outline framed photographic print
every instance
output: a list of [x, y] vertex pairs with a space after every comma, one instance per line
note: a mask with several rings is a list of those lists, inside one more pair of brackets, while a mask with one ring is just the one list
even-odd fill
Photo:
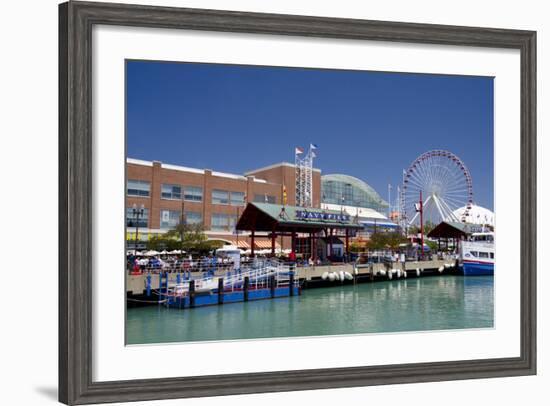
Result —
[[60, 5], [60, 146], [60, 378], [60, 402], [76, 404], [238, 394], [536, 374], [536, 158], [535, 32], [527, 31], [98, 3], [70, 2]]

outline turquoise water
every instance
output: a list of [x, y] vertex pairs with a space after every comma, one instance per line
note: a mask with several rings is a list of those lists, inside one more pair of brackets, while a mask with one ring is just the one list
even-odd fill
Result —
[[127, 309], [127, 344], [135, 344], [215, 340], [329, 335], [340, 334], [393, 332], [493, 327], [494, 314], [493, 289], [493, 277], [434, 276], [417, 278], [304, 290], [301, 296], [180, 310], [157, 306]]

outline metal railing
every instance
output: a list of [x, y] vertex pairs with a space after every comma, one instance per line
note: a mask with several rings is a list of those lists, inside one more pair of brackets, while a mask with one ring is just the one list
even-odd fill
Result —
[[191, 287], [191, 282], [193, 282], [193, 287], [195, 292], [208, 292], [213, 293], [218, 291], [220, 282], [222, 279], [222, 287], [224, 292], [231, 292], [243, 290], [246, 282], [248, 284], [246, 288], [251, 291], [262, 289], [285, 287], [289, 287], [292, 280], [293, 286], [298, 286], [298, 280], [293, 278], [294, 274], [293, 268], [284, 262], [274, 259], [265, 259], [259, 260], [255, 260], [242, 263], [239, 269], [226, 270], [223, 275], [214, 276], [213, 274], [199, 276], [191, 273], [185, 273], [182, 278], [177, 281], [168, 284], [167, 296], [172, 296], [179, 297], [188, 295]]

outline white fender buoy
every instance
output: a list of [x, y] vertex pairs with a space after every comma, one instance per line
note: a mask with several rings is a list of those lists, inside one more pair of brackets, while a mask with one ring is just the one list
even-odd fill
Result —
[[340, 271], [339, 274], [339, 279], [340, 281], [344, 281], [345, 276], [343, 271]]
[[405, 271], [403, 271], [403, 277], [406, 278], [407, 278], [407, 272]]
[[419, 277], [420, 277], [421, 273], [420, 269], [418, 268], [416, 268], [416, 276]]
[[334, 272], [334, 277], [337, 282], [339, 279], [339, 274], [336, 272]]
[[445, 262], [444, 267], [448, 269], [449, 268], [451, 267], [451, 264], [446, 263]]
[[382, 276], [385, 276], [386, 275], [386, 271], [382, 269], [382, 271], [381, 269], [378, 273]]
[[397, 277], [400, 278], [401, 278], [402, 274], [402, 273], [401, 269], [397, 269], [396, 274], [397, 272]]
[[324, 272], [321, 277], [323, 281], [324, 280], [327, 280], [329, 276], [329, 273], [328, 272]]
[[388, 278], [390, 281], [393, 277], [392, 271], [390, 269], [388, 272]]
[[344, 275], [345, 279], [349, 280], [353, 280], [353, 278], [352, 274], [348, 273], [350, 272], [345, 272]]
[[438, 268], [438, 270], [441, 274], [443, 272], [444, 268], [444, 266], [442, 266]]
[[331, 282], [335, 280], [335, 274], [331, 272], [331, 273], [328, 274], [328, 278]]

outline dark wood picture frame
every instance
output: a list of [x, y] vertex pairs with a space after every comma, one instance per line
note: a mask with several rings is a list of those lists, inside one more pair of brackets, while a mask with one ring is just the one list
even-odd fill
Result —
[[[98, 3], [70, 2], [59, 5], [59, 401], [68, 404], [78, 404], [256, 393], [464, 379], [527, 375], [536, 374], [536, 32], [511, 30], [282, 15]], [[94, 24], [317, 37], [518, 49], [521, 54], [521, 297], [521, 354], [516, 358], [484, 359], [460, 361], [291, 371], [107, 382], [93, 382], [92, 377], [92, 219], [91, 215], [92, 189], [92, 51], [92, 28]]]

